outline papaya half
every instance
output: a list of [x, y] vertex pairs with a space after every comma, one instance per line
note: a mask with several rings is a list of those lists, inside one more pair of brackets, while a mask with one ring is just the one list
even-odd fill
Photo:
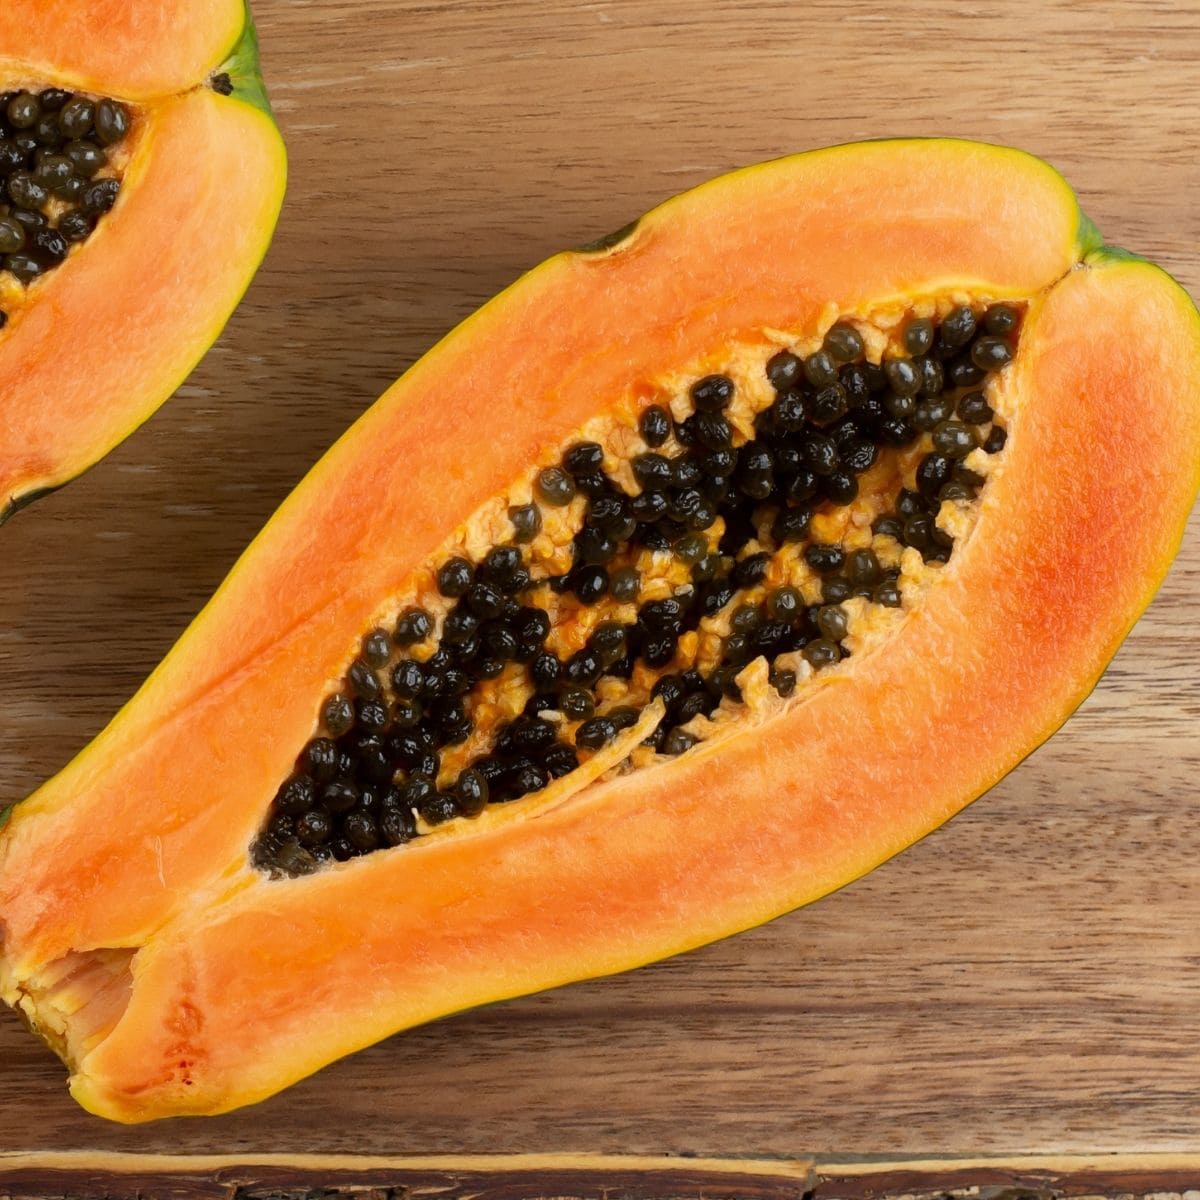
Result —
[[5, 0], [0, 30], [0, 513], [0, 521], [84, 471], [146, 420], [180, 384], [221, 331], [265, 254], [281, 205], [286, 173], [285, 152], [259, 74], [256, 36], [244, 0]]
[[1012, 149], [945, 139], [884, 141], [820, 150], [732, 173], [671, 200], [612, 238], [549, 259], [444, 338], [342, 437], [278, 511], [180, 641], [111, 725], [57, 776], [14, 809], [0, 839], [0, 992], [70, 1065], [72, 1094], [90, 1111], [122, 1121], [219, 1112], [262, 1099], [345, 1053], [453, 1011], [643, 964], [763, 922], [845, 885], [947, 820], [1050, 736], [1087, 694], [1166, 573], [1200, 482], [1200, 317], [1183, 290], [1157, 267], [1103, 244], [1063, 179], [1042, 161]]

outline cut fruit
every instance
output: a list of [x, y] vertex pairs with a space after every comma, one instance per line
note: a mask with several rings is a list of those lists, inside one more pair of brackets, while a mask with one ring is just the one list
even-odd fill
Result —
[[727, 176], [667, 203], [619, 237], [549, 260], [449, 335], [344, 436], [282, 507], [142, 691], [86, 751], [16, 810], [0, 841], [1, 989], [70, 1064], [72, 1093], [90, 1110], [123, 1121], [225, 1110], [254, 1101], [387, 1034], [463, 1008], [649, 962], [767, 920], [851, 881], [959, 811], [1047, 737], [1085, 696], [1166, 572], [1200, 481], [1200, 320], [1186, 295], [1158, 268], [1103, 247], [1059, 176], [1037, 159], [1003, 148], [939, 140], [868, 143], [802, 155]]
[[175, 390], [222, 329], [266, 250], [280, 208], [286, 171], [283, 147], [258, 76], [256, 41], [243, 3], [36, 3], [14, 0], [0, 36], [0, 389], [6, 415], [0, 441], [0, 520], [83, 471], [136, 428]]

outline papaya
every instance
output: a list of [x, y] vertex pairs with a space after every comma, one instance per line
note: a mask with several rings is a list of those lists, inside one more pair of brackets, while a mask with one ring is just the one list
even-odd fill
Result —
[[0, 521], [84, 471], [144, 422], [181, 383], [223, 328], [266, 251], [281, 206], [286, 174], [285, 153], [260, 77], [254, 26], [242, 0], [5, 0], [5, 20], [0, 23], [0, 387], [5, 413], [0, 443]]
[[952, 817], [1046, 739], [1085, 697], [1166, 573], [1200, 483], [1200, 314], [1161, 269], [1105, 244], [1049, 165], [1013, 149], [941, 139], [884, 141], [820, 150], [734, 172], [671, 200], [616, 235], [550, 259], [482, 308], [419, 361], [331, 449], [272, 518], [183, 637], [108, 728], [57, 776], [15, 807], [0, 838], [0, 992], [69, 1064], [71, 1093], [90, 1111], [122, 1122], [220, 1112], [261, 1100], [344, 1054], [457, 1010], [644, 964], [764, 922], [849, 883]]

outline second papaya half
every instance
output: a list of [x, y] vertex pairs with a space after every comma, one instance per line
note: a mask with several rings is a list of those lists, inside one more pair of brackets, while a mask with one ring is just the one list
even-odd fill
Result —
[[1200, 482], [1200, 318], [1186, 294], [1158, 268], [1104, 245], [1055, 171], [1017, 150], [932, 139], [843, 146], [740, 171], [674, 199], [612, 238], [552, 258], [480, 310], [420, 361], [331, 450], [279, 510], [175, 648], [113, 723], [57, 777], [15, 808], [0, 840], [0, 989], [69, 1064], [72, 1094], [91, 1111], [123, 1121], [222, 1111], [259, 1100], [333, 1060], [399, 1030], [468, 1007], [647, 963], [763, 922], [843, 886], [942, 823], [1002, 777], [1061, 724], [1086, 695], [1165, 575]]
[[222, 329], [267, 248], [282, 201], [286, 170], [284, 150], [259, 78], [256, 39], [243, 0], [5, 0], [0, 30], [0, 462], [0, 520], [79, 474], [134, 430], [175, 390]]

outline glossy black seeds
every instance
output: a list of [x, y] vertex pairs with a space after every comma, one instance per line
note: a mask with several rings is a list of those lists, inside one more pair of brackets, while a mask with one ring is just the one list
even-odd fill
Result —
[[982, 392], [972, 391], [966, 393], [959, 398], [956, 410], [960, 420], [968, 425], [978, 426], [991, 421], [993, 416], [993, 410]]
[[991, 307], [987, 310], [984, 320], [984, 327], [987, 333], [999, 337], [1007, 337], [1016, 331], [1019, 325], [1019, 313], [1009, 305], [998, 304]]
[[522, 544], [531, 542], [542, 529], [542, 520], [540, 511], [534, 503], [526, 505], [510, 507], [508, 516], [513, 528], [513, 541]]
[[691, 397], [697, 411], [701, 413], [715, 413], [726, 407], [734, 395], [734, 383], [725, 375], [713, 374], [698, 381], [691, 387]]
[[322, 721], [327, 730], [335, 737], [340, 736], [348, 731], [354, 723], [355, 712], [354, 705], [348, 697], [340, 693], [330, 697], [326, 702], [322, 712]]
[[468, 769], [459, 774], [454, 787], [454, 793], [458, 808], [466, 816], [476, 816], [486, 807], [489, 795], [489, 786], [486, 776], [477, 769]]
[[927, 318], [916, 318], [907, 325], [904, 335], [904, 342], [907, 352], [914, 357], [926, 354], [933, 347], [935, 329], [932, 321]]
[[854, 474], [845, 470], [836, 470], [825, 479], [822, 489], [824, 496], [838, 505], [844, 505], [850, 503], [858, 496], [859, 486]]
[[334, 832], [333, 818], [323, 807], [306, 811], [297, 821], [295, 826], [297, 839], [302, 845], [309, 846], [318, 845], [328, 841]]
[[977, 386], [985, 378], [986, 370], [975, 363], [970, 355], [962, 355], [949, 362], [947, 372], [947, 382], [954, 388], [965, 388]]
[[768, 362], [766, 370], [769, 382], [779, 392], [785, 392], [797, 387], [803, 376], [803, 361], [791, 351], [784, 350], [775, 354]]
[[700, 411], [687, 421], [695, 421], [692, 433], [694, 440], [701, 446], [709, 450], [719, 450], [729, 445], [732, 440], [732, 429], [726, 417], [718, 412]]
[[832, 640], [825, 638], [819, 638], [811, 641], [804, 647], [803, 656], [813, 668], [818, 670], [832, 665], [840, 659], [841, 653], [837, 644]]
[[850, 323], [837, 323], [827, 331], [822, 348], [837, 363], [849, 363], [861, 356], [864, 350], [864, 342], [858, 330]]
[[385, 630], [377, 629], [367, 635], [363, 642], [361, 656], [365, 663], [374, 670], [379, 670], [386, 666], [390, 658], [391, 652], [390, 640]]
[[398, 620], [393, 637], [398, 646], [407, 647], [423, 641], [429, 637], [433, 630], [433, 620], [426, 610], [415, 606], [407, 609]]
[[646, 444], [652, 448], [657, 448], [664, 444], [671, 433], [672, 423], [668, 411], [660, 405], [651, 405], [642, 412], [639, 421], [639, 431]]
[[0, 218], [0, 254], [7, 254], [19, 251], [23, 248], [26, 242], [26, 236], [24, 228], [19, 222], [8, 218]]
[[672, 464], [671, 460], [656, 452], [650, 452], [633, 457], [630, 464], [635, 480], [643, 491], [661, 491], [669, 487], [673, 480]]
[[925, 399], [939, 397], [944, 389], [946, 380], [943, 364], [937, 358], [927, 357], [917, 360], [916, 364], [921, 375], [921, 379], [918, 395]]
[[553, 466], [543, 470], [538, 474], [535, 487], [539, 497], [548, 504], [559, 507], [569, 504], [574, 497], [576, 490], [575, 485], [570, 475], [560, 467]]
[[[897, 358], [886, 361], [884, 367], [888, 382], [896, 396], [907, 398], [915, 396], [921, 387], [923, 378], [921, 370], [909, 358]], [[894, 415], [909, 415], [897, 413]]]
[[924, 400], [917, 404], [911, 419], [912, 426], [919, 432], [924, 433], [930, 432], [943, 422], [950, 418], [954, 410], [952, 402], [944, 395]]
[[[898, 326], [882, 363], [869, 363], [861, 327], [840, 320], [802, 354], [784, 348], [764, 359], [769, 398], [752, 392], [750, 412], [732, 374], [712, 373], [694, 381], [685, 397], [641, 409], [632, 441], [575, 441], [532, 477], [532, 500], [508, 507], [500, 544], [434, 562], [433, 587], [388, 626], [366, 632], [340, 686], [321, 703], [320, 726], [276, 795], [254, 848], [256, 863], [273, 872], [294, 875], [419, 838], [435, 826], [477, 817], [485, 808], [537, 793], [621, 739], [638, 723], [646, 688], [665, 708], [663, 720], [642, 738], [659, 755], [684, 755], [696, 744], [718, 706], [742, 702], [743, 671], [763, 658], [773, 693], [789, 698], [808, 673], [833, 667], [854, 650], [853, 623], [864, 602], [884, 609], [902, 607], [898, 549], [915, 550], [929, 563], [947, 562], [954, 542], [938, 523], [942, 504], [974, 501], [985, 479], [964, 461], [977, 449], [997, 454], [1007, 438], [981, 381], [1010, 360], [1019, 330], [1019, 309], [996, 305], [983, 312], [960, 305], [940, 321], [915, 317]], [[62, 138], [32, 162], [14, 160], [5, 182], [54, 191], [69, 177], [82, 189], [75, 216], [87, 226], [86, 203], [101, 207], [117, 195], [94, 156], [105, 151], [96, 120], [67, 98], [56, 108], [45, 105], [32, 130], [50, 114]], [[0, 251], [21, 270], [44, 270], [75, 236], [72, 225], [11, 204], [0, 216]], [[878, 542], [864, 546], [861, 509], [840, 525], [828, 515], [856, 501], [861, 488]], [[570, 542], [556, 544], [551, 575], [544, 532]], [[894, 498], [881, 502], [880, 486], [893, 488]], [[109, 196], [87, 197], [100, 184]]]
[[846, 414], [850, 406], [850, 399], [845, 389], [840, 384], [834, 383], [819, 390], [812, 398], [809, 411], [810, 419], [819, 426], [826, 427], [839, 420]]
[[563, 464], [566, 470], [577, 479], [582, 475], [586, 475], [597, 471], [603, 463], [603, 449], [598, 443], [588, 441], [577, 443], [570, 447], [563, 456]]
[[354, 660], [347, 673], [347, 679], [355, 696], [365, 700], [374, 700], [380, 696], [382, 688], [378, 675], [362, 658]]
[[39, 210], [49, 201], [49, 191], [31, 172], [19, 171], [9, 175], [6, 186], [7, 196], [12, 205], [18, 208], [30, 210]]
[[472, 564], [464, 557], [456, 556], [447, 560], [439, 569], [437, 575], [438, 592], [447, 597], [459, 597], [465, 594], [470, 587], [474, 576]]
[[851, 551], [848, 555], [846, 561], [846, 577], [853, 586], [860, 587], [874, 584], [880, 575], [881, 569], [878, 558], [872, 550], [862, 548]]
[[41, 107], [38, 98], [28, 92], [21, 92], [9, 100], [4, 113], [7, 123], [12, 130], [28, 129], [35, 124], [41, 114]]
[[807, 534], [813, 511], [807, 507], [783, 508], [777, 515], [772, 526], [774, 539], [782, 545], [801, 541]]
[[836, 470], [841, 460], [836, 443], [827, 435], [813, 432], [803, 439], [800, 445], [804, 463], [816, 476], [828, 476]]
[[426, 675], [420, 664], [411, 660], [401, 660], [393, 670], [391, 680], [393, 693], [400, 699], [416, 699], [425, 692]]
[[[52, 191], [58, 190], [74, 174], [77, 164], [64, 155], [48, 154], [41, 158], [36, 167], [33, 176], [36, 181]], [[97, 149], [98, 162], [92, 169], [92, 173], [102, 164], [103, 160]]]
[[621, 602], [626, 602], [636, 600], [640, 592], [641, 586], [641, 574], [635, 567], [623, 567], [613, 573], [609, 581], [609, 590], [614, 599]]
[[828, 544], [814, 543], [807, 547], [804, 553], [805, 560], [815, 573], [819, 575], [826, 575], [840, 570], [844, 562], [844, 552], [840, 546]]
[[887, 580], [879, 585], [874, 591], [872, 596], [876, 603], [886, 607], [897, 608], [901, 607], [901, 594], [898, 586], [895, 581]]
[[85, 97], [76, 97], [67, 101], [61, 108], [59, 116], [59, 125], [65, 136], [72, 138], [84, 138], [92, 131], [95, 112], [95, 106], [92, 100]]
[[589, 565], [585, 564], [572, 571], [568, 577], [571, 589], [583, 605], [593, 605], [601, 599], [608, 589], [608, 577], [604, 567], [598, 564]]
[[560, 690], [558, 698], [559, 708], [569, 720], [582, 720], [591, 716], [594, 710], [594, 699], [591, 692], [585, 687], [573, 683], [565, 686]]
[[768, 616], [771, 620], [788, 622], [795, 618], [803, 607], [803, 598], [797, 589], [789, 585], [785, 585], [768, 594], [766, 607]]
[[935, 497], [940, 489], [949, 479], [953, 463], [952, 459], [946, 455], [938, 453], [927, 454], [921, 461], [916, 472], [916, 479], [918, 490], [923, 497], [930, 498]]
[[842, 576], [836, 575], [823, 579], [821, 586], [821, 598], [827, 604], [834, 605], [839, 604], [853, 596], [853, 589], [849, 582]]
[[607, 717], [594, 717], [582, 723], [576, 732], [575, 739], [576, 746], [582, 749], [598, 750], [615, 738], [617, 731], [615, 724]]
[[[130, 127], [130, 115], [122, 105], [110, 100], [97, 101], [50, 87], [39, 92], [25, 91], [0, 95], [0, 269], [26, 285], [64, 261], [72, 245], [88, 240], [99, 218], [113, 207], [119, 194], [120, 181], [111, 175], [111, 150], [125, 139]], [[0, 312], [0, 328], [7, 321]]]
[[796, 432], [802, 428], [807, 414], [807, 403], [803, 393], [796, 391], [785, 391], [777, 397], [770, 411], [775, 429], [783, 433]]
[[301, 769], [314, 780], [320, 782], [330, 780], [337, 768], [338, 760], [338, 753], [336, 744], [328, 738], [316, 738], [308, 744], [302, 756]]
[[976, 368], [986, 371], [996, 370], [1006, 365], [1012, 359], [1012, 348], [1004, 338], [986, 336], [977, 339], [973, 344], [971, 350], [971, 360]]
[[111, 100], [103, 99], [97, 104], [93, 123], [97, 138], [104, 146], [111, 146], [121, 141], [129, 130], [129, 118], [126, 109], [121, 105]]
[[973, 310], [966, 306], [959, 306], [952, 310], [943, 321], [939, 333], [939, 344], [945, 350], [953, 351], [966, 345], [976, 333], [977, 320]]
[[976, 437], [970, 426], [958, 421], [946, 421], [933, 430], [933, 442], [935, 449], [942, 454], [955, 459], [964, 457], [972, 451], [977, 445]]
[[838, 368], [832, 356], [824, 350], [819, 350], [808, 356], [804, 361], [804, 374], [809, 383], [817, 388], [829, 387], [838, 381]]

